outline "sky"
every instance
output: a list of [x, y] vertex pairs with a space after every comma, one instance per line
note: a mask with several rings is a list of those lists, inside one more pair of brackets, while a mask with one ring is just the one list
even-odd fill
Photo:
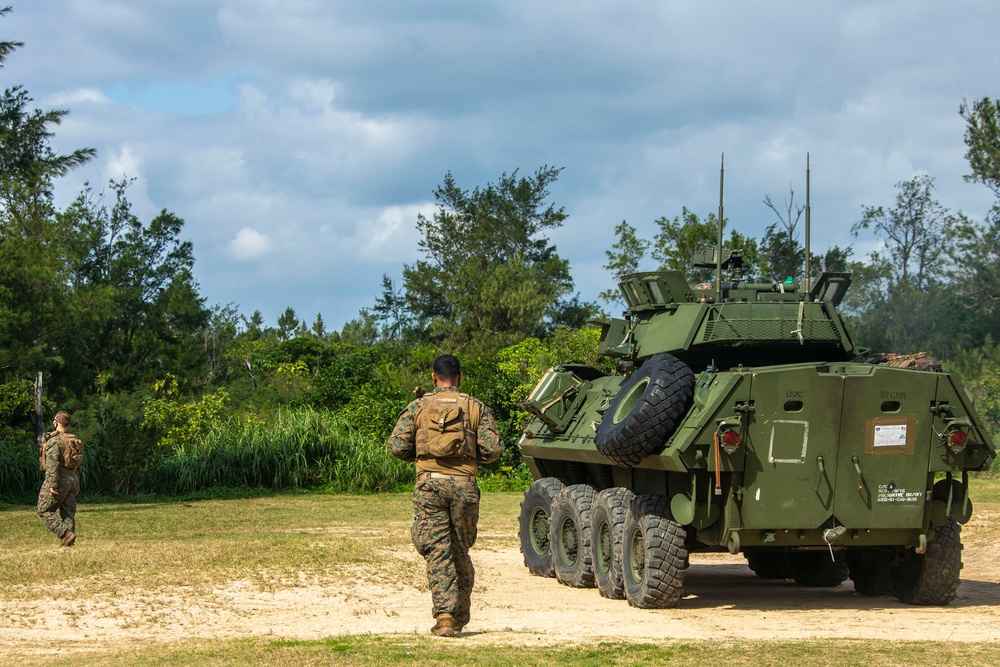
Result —
[[865, 206], [893, 205], [898, 182], [928, 173], [944, 206], [982, 220], [994, 202], [986, 187], [968, 182], [961, 101], [1000, 96], [1000, 50], [994, 44], [1000, 4], [993, 0], [765, 1], [364, 0], [7, 0], [14, 10], [0, 21], [0, 39], [25, 42], [0, 71], [0, 86], [24, 85], [39, 109], [69, 109], [52, 142], [58, 152], [94, 147], [98, 157], [58, 183], [57, 203], [65, 207], [87, 183], [100, 193], [111, 180], [134, 179], [128, 197], [144, 222], [165, 209], [185, 220], [182, 236], [194, 244], [196, 278], [209, 305], [233, 304], [247, 316], [259, 309], [270, 326], [289, 305], [310, 325], [320, 312], [328, 328], [339, 329], [380, 294], [383, 273], [400, 282], [404, 265], [420, 259], [415, 221], [436, 211], [433, 192], [449, 170], [463, 189], [482, 187], [515, 170], [527, 175], [546, 165], [563, 168], [549, 198], [570, 217], [548, 236], [570, 265], [579, 297], [593, 301], [614, 282], [603, 266], [618, 223], [625, 219], [647, 239], [656, 235], [655, 219], [680, 215], [683, 206], [702, 216], [718, 209], [720, 157], [725, 152], [725, 213], [733, 228], [759, 238], [776, 219], [763, 200], [804, 202], [806, 154], [811, 160], [812, 252], [851, 244], [858, 259], [877, 246], [874, 238], [849, 234]]

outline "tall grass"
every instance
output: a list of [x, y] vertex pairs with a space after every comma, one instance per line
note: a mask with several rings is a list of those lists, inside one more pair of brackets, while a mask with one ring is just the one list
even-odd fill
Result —
[[[216, 425], [203, 440], [183, 443], [175, 447], [149, 447], [141, 433], [134, 441], [117, 442], [115, 433], [104, 430], [86, 442], [86, 456], [81, 478], [82, 494], [127, 495], [134, 493], [176, 495], [214, 487], [284, 489], [318, 488], [337, 493], [368, 493], [400, 489], [413, 480], [413, 466], [391, 457], [383, 439], [358, 433], [345, 419], [331, 411], [308, 408], [280, 409], [263, 424], [234, 418]], [[38, 468], [37, 449], [32, 445], [0, 444], [0, 496], [23, 497], [37, 492], [42, 476]], [[134, 457], [138, 452], [142, 458], [127, 466], [117, 465], [124, 457]]]
[[395, 489], [413, 477], [412, 467], [391, 457], [383, 442], [357, 434], [346, 421], [333, 412], [308, 408], [280, 409], [265, 426], [233, 418], [213, 428], [203, 441], [186, 443], [175, 448], [155, 470], [151, 470], [142, 487], [152, 493], [183, 493], [210, 487], [245, 487], [280, 489], [301, 488], [322, 486], [336, 492], [375, 492]]
[[0, 442], [0, 494], [5, 495], [21, 494], [26, 489], [34, 487], [36, 492], [42, 478], [42, 474], [39, 469], [38, 448], [32, 440], [26, 437], [22, 440], [9, 440]]

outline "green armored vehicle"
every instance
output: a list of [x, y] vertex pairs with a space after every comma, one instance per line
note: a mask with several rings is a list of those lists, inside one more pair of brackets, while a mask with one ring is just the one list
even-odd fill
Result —
[[969, 520], [968, 471], [986, 469], [995, 450], [958, 378], [935, 365], [925, 368], [863, 362], [837, 308], [850, 284], [849, 273], [825, 273], [811, 283], [743, 283], [739, 250], [723, 249], [702, 252], [695, 265], [716, 269], [715, 282], [692, 287], [678, 270], [627, 275], [618, 284], [629, 307], [623, 318], [601, 323], [600, 353], [615, 358], [620, 373], [609, 376], [588, 365], [568, 363], [549, 370], [524, 402], [532, 417], [520, 442], [520, 451], [535, 480], [525, 494], [519, 519], [521, 549], [529, 572], [578, 587], [598, 587], [602, 595], [645, 608], [671, 607], [680, 602], [689, 552], [741, 552], [756, 575], [812, 586], [837, 586], [849, 577], [860, 595], [892, 595], [912, 604], [946, 605], [956, 597], [961, 566], [960, 526]]

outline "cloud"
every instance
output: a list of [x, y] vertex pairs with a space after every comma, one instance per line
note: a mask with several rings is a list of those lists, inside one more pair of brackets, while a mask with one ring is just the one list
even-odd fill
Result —
[[80, 88], [58, 92], [49, 96], [44, 100], [46, 105], [62, 108], [86, 104], [94, 104], [103, 105], [111, 102], [110, 98], [100, 90], [93, 88]]
[[398, 264], [411, 263], [419, 257], [417, 243], [419, 239], [415, 226], [418, 216], [432, 217], [436, 206], [428, 202], [420, 204], [389, 207], [381, 211], [375, 220], [362, 220], [358, 225], [355, 233], [342, 244], [341, 250], [346, 254], [355, 253], [358, 258], [368, 263], [383, 264], [394, 259]]
[[388, 115], [369, 114], [343, 107], [338, 83], [326, 79], [297, 78], [274, 90], [247, 85], [242, 89], [236, 118], [241, 128], [237, 140], [241, 142], [248, 168], [254, 175], [290, 188], [313, 192], [316, 197], [335, 190], [354, 201], [363, 201], [373, 184], [385, 179], [394, 179], [401, 165], [408, 165], [423, 152], [430, 149], [437, 134], [435, 122], [403, 113]]
[[272, 250], [273, 240], [267, 235], [247, 227], [243, 227], [237, 232], [235, 237], [228, 244], [230, 253], [235, 260], [244, 262], [258, 260], [266, 256]]
[[99, 151], [95, 162], [63, 179], [56, 194], [64, 205], [85, 182], [134, 176], [135, 212], [146, 220], [164, 207], [185, 219], [184, 235], [194, 243], [197, 277], [209, 302], [236, 301], [272, 317], [291, 304], [301, 313], [321, 311], [331, 327], [371, 303], [383, 272], [394, 276], [418, 257], [416, 215], [433, 213], [433, 191], [449, 170], [463, 189], [484, 185], [517, 168], [528, 174], [544, 164], [565, 167], [550, 200], [571, 216], [551, 237], [571, 265], [582, 298], [591, 299], [612, 283], [601, 267], [616, 224], [624, 218], [649, 237], [659, 216], [674, 217], [685, 206], [701, 215], [717, 210], [719, 155], [726, 152], [726, 214], [740, 231], [759, 236], [774, 219], [761, 201], [766, 193], [780, 201], [791, 185], [804, 198], [805, 154], [812, 153], [813, 246], [870, 246], [848, 234], [864, 205], [892, 204], [895, 184], [920, 172], [934, 175], [942, 204], [981, 218], [994, 202], [987, 189], [964, 182], [963, 122], [956, 111], [963, 97], [998, 96], [993, 28], [1000, 20], [1000, 4], [983, 0], [955, 4], [877, 0], [856, 7], [834, 2], [700, 3], [671, 0], [614, 7], [599, 1], [495, 1], [343, 0], [68, 0], [20, 3], [0, 23], [7, 38], [26, 42], [5, 61], [3, 73], [46, 105], [70, 109], [52, 142], [59, 153], [90, 145]]
[[143, 160], [134, 147], [130, 145], [123, 145], [118, 151], [107, 160], [105, 168], [105, 174], [107, 178], [114, 179], [119, 179], [126, 176], [137, 179], [141, 179], [143, 174]]

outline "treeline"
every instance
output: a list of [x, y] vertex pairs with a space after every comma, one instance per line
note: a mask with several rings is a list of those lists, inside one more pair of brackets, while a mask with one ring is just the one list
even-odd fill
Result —
[[[566, 220], [565, 210], [550, 203], [549, 189], [561, 170], [547, 165], [528, 175], [503, 173], [496, 182], [465, 191], [450, 172], [434, 192], [438, 206], [432, 217], [418, 216], [420, 260], [402, 267], [401, 283], [383, 275], [381, 295], [339, 331], [327, 331], [321, 315], [310, 326], [289, 307], [272, 327], [257, 313], [246, 316], [230, 305], [207, 305], [192, 277], [194, 249], [182, 239], [183, 221], [166, 210], [146, 222], [132, 213], [126, 180], [111, 183], [104, 194], [87, 189], [62, 211], [53, 204], [56, 179], [94, 157], [91, 149], [55, 154], [49, 142], [66, 110], [37, 110], [23, 88], [5, 90], [0, 106], [0, 494], [22, 497], [38, 490], [32, 385], [39, 371], [45, 380], [44, 415], [64, 407], [75, 415], [74, 429], [87, 443], [84, 494], [189, 493], [210, 487], [325, 488], [333, 491], [372, 492], [401, 487], [412, 479], [412, 467], [391, 459], [383, 445], [399, 411], [411, 400], [414, 386], [427, 383], [433, 358], [444, 351], [460, 355], [465, 373], [463, 388], [492, 406], [509, 450], [488, 472], [487, 484], [520, 484], [526, 475], [515, 448], [524, 417], [518, 404], [548, 366], [571, 359], [613, 369], [596, 355], [598, 330], [584, 323], [615, 307], [613, 292], [589, 303], [575, 292], [569, 266], [546, 236]], [[898, 185], [895, 203], [866, 208], [852, 231], [873, 234], [884, 243], [872, 256], [851, 261], [851, 248], [833, 247], [810, 258], [813, 270], [851, 270], [856, 280], [847, 308], [859, 343], [878, 351], [929, 351], [962, 373], [978, 397], [980, 409], [994, 425], [1000, 417], [1000, 312], [991, 307], [1000, 297], [1000, 235], [998, 207], [982, 222], [943, 209], [934, 199], [932, 178], [922, 175]], [[658, 267], [687, 270], [691, 252], [715, 245], [715, 218], [683, 210], [678, 217], [658, 219], [655, 239], [643, 239], [623, 220], [607, 253], [609, 277]], [[783, 208], [764, 200], [777, 219], [760, 240], [729, 231], [728, 242], [743, 249], [749, 273], [762, 281], [801, 276], [804, 257], [799, 226], [802, 210], [791, 193]], [[970, 178], [1000, 194], [998, 104], [985, 98], [961, 109], [966, 121]], [[20, 44], [0, 41], [0, 65]], [[711, 280], [710, 272], [689, 275], [692, 280]]]
[[[133, 213], [126, 180], [110, 183], [105, 193], [86, 188], [66, 209], [57, 211], [52, 195], [56, 179], [94, 157], [92, 148], [57, 155], [49, 143], [66, 110], [35, 110], [26, 91], [15, 86], [0, 98], [0, 431], [0, 494], [28, 494], [37, 488], [33, 385], [38, 372], [44, 380], [44, 415], [66, 408], [75, 415], [74, 429], [88, 445], [82, 488], [86, 494], [183, 493], [210, 486], [323, 487], [341, 491], [375, 491], [395, 488], [412, 477], [412, 469], [389, 457], [383, 445], [399, 411], [413, 398], [413, 386], [428, 382], [432, 359], [445, 350], [463, 355], [466, 388], [492, 405], [508, 444], [518, 439], [521, 418], [517, 405], [530, 378], [566, 355], [593, 362], [594, 332], [580, 329], [594, 309], [574, 296], [569, 267], [543, 235], [563, 222], [566, 213], [545, 201], [559, 170], [547, 167], [530, 176], [505, 175], [496, 183], [469, 193], [459, 189], [450, 173], [436, 193], [441, 209], [432, 219], [418, 218], [425, 260], [404, 268], [405, 284], [399, 290], [386, 279], [384, 295], [340, 331], [328, 332], [320, 315], [310, 327], [289, 307], [272, 327], [257, 312], [247, 317], [230, 305], [208, 306], [192, 276], [194, 257], [191, 244], [182, 240], [183, 220], [166, 210], [147, 222]], [[513, 447], [493, 468], [501, 480], [518, 475], [517, 450]], [[21, 45], [1, 42], [0, 64]]]

